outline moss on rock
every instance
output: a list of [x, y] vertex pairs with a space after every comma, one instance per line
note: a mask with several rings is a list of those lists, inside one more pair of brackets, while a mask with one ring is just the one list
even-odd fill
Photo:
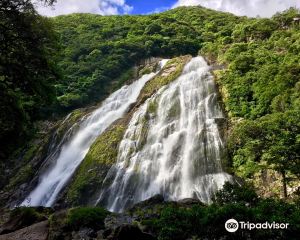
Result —
[[34, 175], [34, 171], [30, 163], [25, 166], [21, 168], [17, 175], [14, 175], [16, 176], [12, 178], [6, 188], [6, 189], [10, 189], [15, 187], [27, 181], [30, 177]]
[[67, 201], [70, 205], [74, 205], [88, 204], [89, 200], [93, 200], [94, 190], [99, 188], [103, 181], [109, 168], [115, 163], [117, 157], [118, 149], [118, 145], [122, 139], [126, 127], [119, 123], [119, 125], [115, 125], [98, 137], [94, 143], [91, 147], [88, 153], [79, 168], [67, 192]]
[[168, 118], [169, 120], [173, 120], [179, 117], [181, 112], [180, 103], [179, 99], [177, 99], [168, 110]]
[[151, 101], [150, 101], [148, 105], [147, 112], [150, 114], [155, 114], [157, 110], [158, 106], [157, 100], [155, 99]]
[[142, 91], [142, 95], [150, 96], [157, 91], [163, 86], [168, 84], [175, 80], [178, 76], [179, 77], [182, 72], [183, 68], [187, 62], [191, 59], [191, 56], [187, 55], [188, 56], [183, 56], [172, 59], [168, 61], [166, 65], [158, 76], [154, 78], [150, 81], [148, 81]]
[[139, 76], [146, 75], [144, 74], [149, 74], [154, 71], [154, 66], [150, 66], [148, 65], [144, 67], [144, 68], [139, 71]]

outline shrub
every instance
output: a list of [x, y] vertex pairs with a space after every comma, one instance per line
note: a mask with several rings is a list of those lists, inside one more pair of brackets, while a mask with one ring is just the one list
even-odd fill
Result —
[[77, 208], [74, 208], [69, 210], [66, 221], [66, 226], [71, 229], [76, 230], [80, 229], [82, 227], [88, 227], [96, 230], [105, 228], [104, 227], [104, 220], [109, 213], [108, 211], [102, 208], [96, 207], [81, 207]]
[[224, 205], [222, 204], [235, 203], [241, 203], [248, 204], [250, 205], [255, 203], [258, 201], [258, 197], [253, 187], [249, 185], [243, 185], [233, 184], [229, 182], [226, 182], [221, 190], [217, 192], [215, 201], [219, 204]]

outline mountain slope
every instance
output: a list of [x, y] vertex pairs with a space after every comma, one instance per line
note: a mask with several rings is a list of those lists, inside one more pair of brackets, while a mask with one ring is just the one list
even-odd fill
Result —
[[62, 51], [62, 59], [59, 64], [64, 74], [65, 78], [63, 82], [59, 83], [56, 87], [58, 94], [58, 99], [65, 107], [74, 107], [95, 100], [103, 99], [112, 87], [121, 86], [117, 83], [127, 80], [120, 77], [121, 73], [127, 75], [129, 70], [136, 63], [145, 58], [158, 56], [161, 57], [170, 57], [188, 54], [196, 55], [202, 44], [208, 40], [206, 25], [213, 23], [218, 26], [216, 30], [224, 36], [230, 35], [234, 25], [240, 21], [241, 19], [232, 15], [195, 7], [197, 8], [181, 8], [158, 14], [143, 16], [113, 16], [105, 17], [97, 15], [87, 14], [75, 14], [57, 17], [54, 20], [54, 25], [61, 37]]
[[[231, 155], [232, 169], [238, 175], [256, 184], [258, 188], [269, 183], [263, 183], [262, 179], [265, 174], [278, 178], [282, 178], [282, 195], [287, 195], [287, 183], [291, 184], [289, 192], [296, 186], [299, 179], [299, 156], [297, 152], [299, 148], [299, 126], [297, 122], [299, 115], [299, 78], [300, 74], [299, 57], [300, 46], [299, 37], [299, 25], [292, 20], [300, 14], [297, 10], [291, 9], [270, 19], [251, 19], [218, 12], [199, 7], [182, 7], [158, 14], [146, 16], [117, 16], [105, 17], [88, 14], [76, 14], [54, 18], [55, 26], [61, 37], [61, 43], [63, 47], [62, 58], [59, 64], [63, 70], [65, 79], [57, 85], [58, 99], [62, 105], [72, 108], [105, 97], [109, 91], [133, 76], [131, 70], [133, 65], [142, 59], [152, 56], [160, 56], [169, 57], [188, 53], [194, 55], [198, 52], [203, 55], [213, 64], [222, 65], [225, 69], [214, 71], [222, 96], [226, 112], [232, 121], [229, 150]], [[274, 195], [279, 195], [281, 183], [262, 190], [261, 194]], [[257, 135], [248, 135], [249, 131], [260, 131]], [[287, 146], [291, 146], [287, 152], [280, 149]], [[257, 176], [258, 181], [252, 181], [253, 176]], [[276, 140], [274, 133], [273, 128], [277, 129]], [[277, 119], [285, 119], [281, 123]], [[273, 145], [279, 147], [274, 150]], [[239, 126], [235, 124], [241, 122]], [[264, 122], [268, 123], [269, 127]]]
[[[53, 84], [56, 89], [58, 102], [67, 110], [103, 99], [114, 89], [131, 79], [135, 78], [140, 70], [132, 67], [150, 56], [174, 56], [187, 53], [195, 55], [198, 51], [212, 63], [220, 66], [215, 69], [224, 69], [214, 71], [223, 99], [225, 110], [232, 121], [229, 136], [229, 150], [232, 170], [239, 176], [256, 184], [263, 194], [279, 196], [281, 185], [285, 187], [282, 192], [283, 196], [291, 193], [299, 180], [299, 157], [297, 153], [299, 146], [299, 127], [297, 119], [299, 115], [299, 53], [300, 49], [299, 36], [299, 25], [292, 20], [299, 14], [294, 8], [270, 19], [249, 19], [198, 7], [184, 7], [157, 14], [146, 16], [113, 16], [105, 17], [88, 14], [76, 14], [58, 17], [52, 20], [57, 33], [60, 37], [61, 48], [59, 65], [64, 77]], [[26, 163], [38, 153], [38, 148], [30, 145], [27, 153], [23, 150], [17, 165], [13, 162], [3, 162], [7, 169], [20, 169], [19, 178], [25, 180], [31, 173], [31, 167]], [[278, 183], [272, 186], [262, 180], [266, 174], [278, 179], [282, 178], [282, 184]], [[13, 177], [10, 182], [22, 182]], [[249, 135], [250, 132], [259, 132], [260, 134]], [[287, 151], [281, 149], [290, 146]]]

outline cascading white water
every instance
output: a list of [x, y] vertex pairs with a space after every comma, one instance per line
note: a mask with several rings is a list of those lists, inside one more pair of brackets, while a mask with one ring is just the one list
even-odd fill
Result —
[[[38, 185], [36, 187], [22, 203], [21, 205], [40, 206], [52, 206], [54, 203], [58, 195], [84, 158], [95, 139], [116, 120], [122, 117], [130, 105], [136, 101], [140, 92], [147, 81], [154, 77], [159, 72], [144, 75], [138, 80], [129, 85], [127, 85], [115, 92], [106, 99], [100, 107], [80, 123], [80, 126], [76, 133], [67, 141], [63, 145], [60, 152], [55, 160], [53, 165], [40, 177]], [[160, 69], [166, 64], [167, 60], [162, 60], [160, 63]]]
[[105, 206], [112, 211], [119, 212], [136, 203], [157, 194], [161, 194], [168, 200], [177, 200], [185, 198], [197, 198], [204, 202], [208, 203], [216, 191], [222, 187], [225, 181], [231, 181], [231, 176], [222, 171], [221, 160], [221, 153], [223, 146], [216, 120], [224, 117], [217, 102], [217, 96], [213, 78], [205, 61], [202, 57], [195, 57], [185, 67], [181, 76], [172, 83], [164, 87], [144, 103], [132, 117], [119, 148], [117, 163], [110, 169], [102, 186], [110, 186], [103, 189], [97, 203]]

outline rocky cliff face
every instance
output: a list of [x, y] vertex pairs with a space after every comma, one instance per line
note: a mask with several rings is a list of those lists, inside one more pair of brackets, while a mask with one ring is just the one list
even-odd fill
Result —
[[13, 156], [15, 165], [7, 169], [7, 173], [5, 177], [5, 185], [0, 192], [0, 206], [14, 206], [20, 199], [25, 198], [27, 192], [31, 190], [35, 186], [38, 179], [38, 173], [47, 167], [47, 155], [53, 150], [53, 146], [59, 145], [63, 137], [68, 131], [80, 118], [86, 114], [86, 110], [82, 110], [78, 109], [69, 114], [65, 119], [55, 122], [49, 122], [49, 121], [37, 123], [37, 132], [33, 139], [22, 149]]

